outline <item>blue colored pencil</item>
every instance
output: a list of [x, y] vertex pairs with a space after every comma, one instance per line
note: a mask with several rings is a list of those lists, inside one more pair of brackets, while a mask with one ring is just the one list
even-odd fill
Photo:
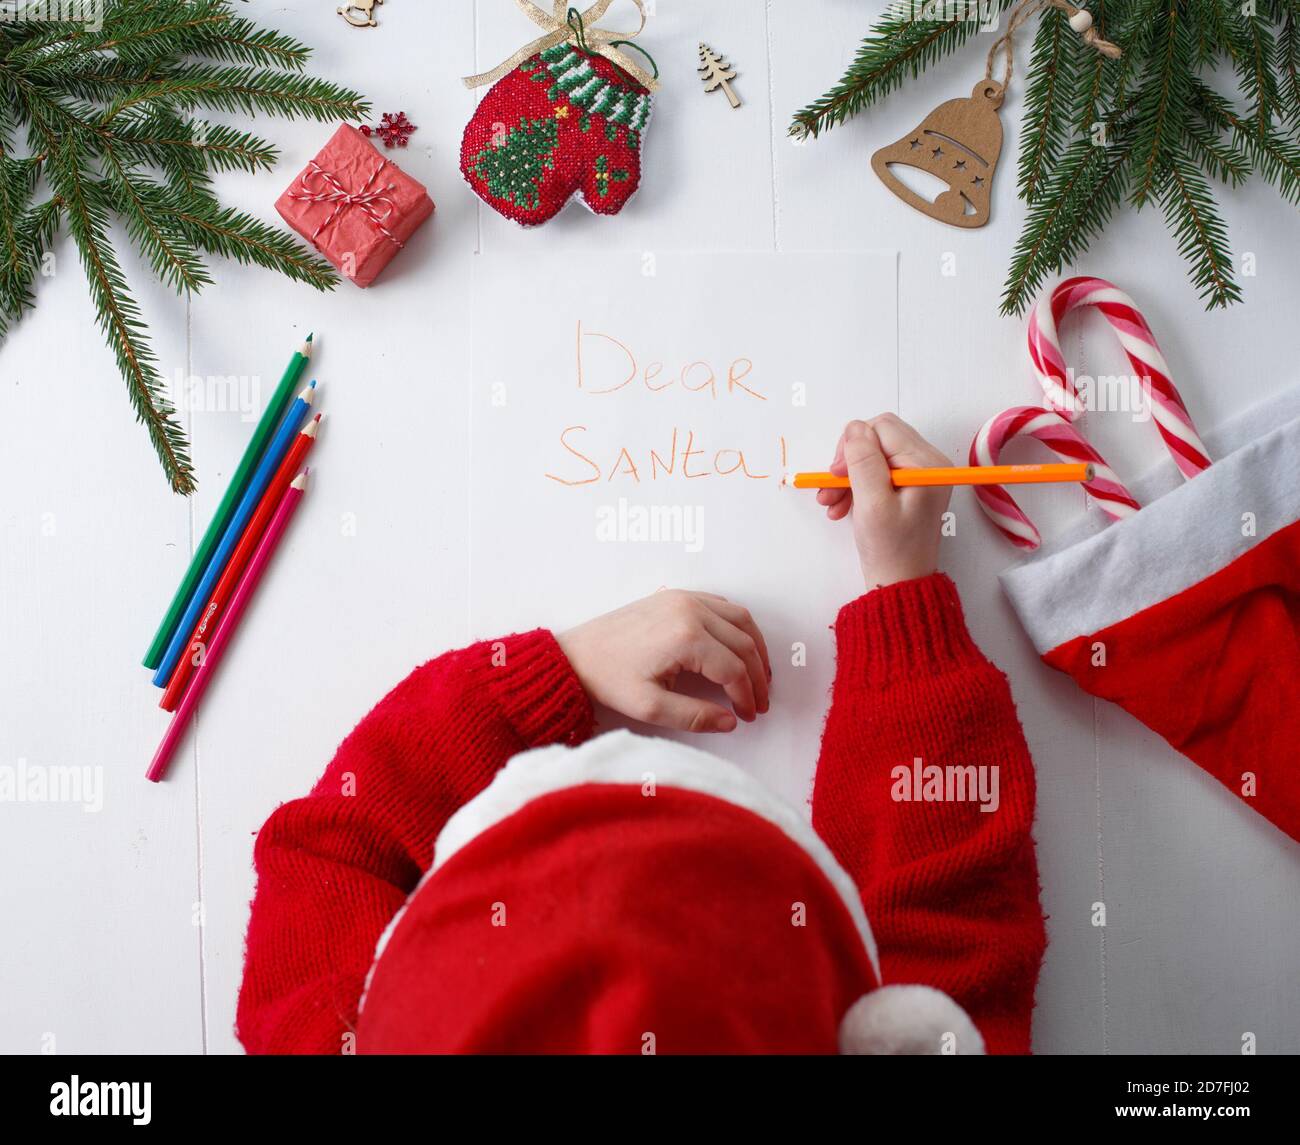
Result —
[[312, 404], [316, 382], [312, 381], [298, 396], [281, 422], [275, 436], [262, 457], [243, 497], [184, 613], [153, 680], [155, 686], [166, 687], [176, 665], [185, 650], [202, 610], [206, 606], [265, 490], [292, 444]]

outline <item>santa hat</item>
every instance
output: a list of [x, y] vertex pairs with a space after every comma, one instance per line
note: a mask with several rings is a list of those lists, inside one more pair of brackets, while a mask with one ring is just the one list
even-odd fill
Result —
[[1131, 487], [1142, 511], [1099, 531], [1091, 519], [1002, 576], [1002, 584], [1044, 662], [1071, 675], [1084, 690], [1122, 705], [1247, 804], [1293, 838], [1300, 839], [1300, 775], [1293, 763], [1300, 734], [1300, 429], [1300, 387], [1292, 387], [1238, 415], [1205, 438], [1214, 464], [1184, 483], [1172, 462], [1165, 462]]
[[918, 985], [881, 986], [876, 948], [856, 887], [803, 817], [729, 762], [674, 742], [614, 732], [574, 749], [557, 745], [514, 758], [489, 787], [452, 817], [437, 841], [433, 866], [380, 940], [362, 1001], [357, 1040], [362, 1052], [840, 1052], [874, 1054], [983, 1053], [982, 1039], [964, 1010], [938, 990]]
[[[1093, 513], [1056, 541], [1040, 548], [1038, 533], [1005, 488], [977, 487], [979, 503], [1006, 537], [1035, 555], [1000, 579], [1043, 662], [1069, 675], [1089, 694], [1120, 704], [1245, 803], [1294, 839], [1300, 840], [1300, 773], [1293, 763], [1300, 734], [1300, 577], [1300, 387], [1292, 387], [1248, 409], [1201, 440], [1151, 328], [1131, 297], [1107, 280], [1081, 275], [1061, 282], [1039, 300], [1029, 321], [1028, 344], [1033, 370], [1043, 388], [1047, 407], [1016, 407], [988, 419], [971, 446], [972, 465], [994, 463], [1003, 444], [1022, 433], [1037, 437], [1062, 458], [1088, 462]], [[1070, 313], [1094, 308], [1111, 326], [1143, 387], [1148, 412], [1170, 457], [1129, 489], [1075, 426], [1088, 405], [1061, 351], [1059, 326]]]

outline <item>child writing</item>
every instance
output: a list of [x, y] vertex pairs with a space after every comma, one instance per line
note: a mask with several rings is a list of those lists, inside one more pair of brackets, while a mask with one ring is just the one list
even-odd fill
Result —
[[[811, 824], [734, 765], [671, 741], [618, 732], [595, 737], [593, 703], [658, 727], [723, 734], [769, 713], [771, 672], [762, 633], [746, 609], [718, 595], [664, 591], [556, 636], [542, 629], [448, 653], [416, 669], [359, 724], [309, 795], [279, 807], [260, 832], [237, 1031], [248, 1052], [720, 1052], [1025, 1053], [1044, 939], [1033, 838], [1034, 773], [1005, 678], [971, 642], [954, 585], [935, 569], [948, 489], [892, 487], [889, 468], [951, 464], [906, 424], [890, 414], [846, 426], [832, 466], [852, 487], [817, 494], [831, 521], [850, 519], [868, 592], [841, 608], [836, 623], [837, 669], [812, 798]], [[997, 776], [998, 800], [900, 798], [895, 769], [922, 763]], [[730, 707], [675, 691], [680, 675], [697, 674], [722, 688]]]

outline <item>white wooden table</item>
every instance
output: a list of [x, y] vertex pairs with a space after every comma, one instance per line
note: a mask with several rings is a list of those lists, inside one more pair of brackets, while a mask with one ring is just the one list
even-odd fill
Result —
[[[548, 248], [557, 259], [615, 243], [633, 249], [898, 249], [900, 367], [896, 409], [956, 458], [989, 412], [1035, 396], [1024, 358], [1022, 321], [996, 317], [1000, 286], [1022, 213], [1013, 181], [1021, 87], [1013, 86], [1003, 118], [1009, 132], [989, 227], [958, 233], [907, 209], [870, 174], [869, 153], [915, 125], [939, 100], [967, 92], [988, 42], [983, 38], [878, 109], [802, 148], [785, 136], [790, 113], [834, 82], [881, 4], [836, 0], [658, 0], [645, 39], [667, 81], [646, 139], [644, 189], [616, 221], [572, 209], [540, 231], [519, 232], [476, 203], [456, 171], [460, 134], [477, 100], [458, 79], [508, 56], [533, 30], [508, 0], [389, 0], [376, 30], [349, 29], [326, 0], [251, 3], [251, 15], [316, 45], [314, 69], [367, 91], [378, 111], [404, 109], [421, 128], [400, 162], [429, 186], [439, 212], [373, 290], [320, 296], [270, 275], [220, 263], [215, 286], [189, 305], [148, 284], [146, 269], [124, 254], [167, 377], [245, 378], [267, 397], [293, 345], [315, 329], [324, 409], [318, 482], [165, 785], [147, 785], [142, 773], [166, 722], [139, 658], [251, 431], [237, 410], [192, 410], [187, 416], [202, 488], [189, 503], [170, 495], [100, 337], [71, 244], [58, 242], [56, 274], [40, 283], [40, 307], [0, 348], [0, 766], [101, 768], [103, 808], [89, 813], [76, 803], [0, 804], [0, 1052], [231, 1052], [255, 832], [276, 804], [305, 792], [348, 730], [413, 665], [476, 634], [468, 609], [466, 465], [468, 276], [475, 252]], [[963, 494], [944, 562], [959, 582], [977, 640], [1009, 674], [1040, 775], [1038, 848], [1050, 938], [1034, 1027], [1039, 1052], [1237, 1053], [1249, 1032], [1263, 1053], [1299, 1050], [1300, 850], [1119, 709], [1090, 699], [1037, 661], [996, 586], [995, 574], [1014, 559]], [[1117, 280], [1144, 306], [1202, 429], [1296, 379], [1296, 214], [1263, 185], [1224, 196], [1236, 255], [1256, 254], [1244, 306], [1205, 315], [1156, 212], [1116, 220], [1079, 269]], [[259, 121], [284, 154], [275, 174], [220, 178], [222, 197], [272, 220], [275, 196], [329, 134], [323, 125]], [[1120, 470], [1135, 474], [1158, 456], [1154, 432], [1121, 419], [1091, 418], [1097, 443]], [[724, 52], [739, 70], [740, 111], [701, 91], [694, 70], [699, 39]], [[1124, 373], [1118, 348], [1085, 322], [1070, 351], [1081, 372]], [[1025, 498], [1046, 533], [1080, 511], [1082, 493], [1056, 490]]]

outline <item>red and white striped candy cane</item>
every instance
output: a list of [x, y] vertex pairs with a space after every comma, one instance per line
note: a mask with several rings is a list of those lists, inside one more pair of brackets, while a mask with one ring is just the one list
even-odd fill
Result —
[[1130, 297], [1110, 282], [1094, 277], [1076, 277], [1065, 280], [1035, 306], [1028, 324], [1028, 346], [1034, 372], [1043, 388], [1048, 404], [1072, 422], [1084, 411], [1084, 403], [1066, 367], [1057, 329], [1065, 314], [1090, 305], [1104, 315], [1115, 332], [1147, 396], [1158, 429], [1183, 476], [1192, 478], [1210, 465], [1209, 456], [1169, 375], [1169, 369], [1149, 326]]
[[[1094, 476], [1083, 486], [1111, 518], [1121, 519], [1137, 512], [1138, 504], [1102, 457], [1060, 412], [1037, 406], [1018, 406], [1004, 411], [987, 420], [971, 444], [969, 464], [984, 466], [998, 464], [1001, 451], [1007, 442], [1019, 436], [1028, 435], [1043, 443], [1063, 461], [1091, 463]], [[1016, 546], [1028, 550], [1038, 549], [1041, 539], [1037, 529], [1003, 487], [994, 485], [973, 488], [981, 507], [1003, 534]]]

